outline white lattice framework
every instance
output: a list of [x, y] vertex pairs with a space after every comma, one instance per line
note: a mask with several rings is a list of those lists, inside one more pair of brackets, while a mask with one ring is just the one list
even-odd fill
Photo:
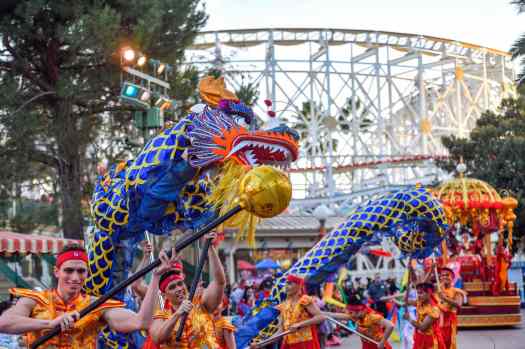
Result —
[[[496, 108], [502, 97], [513, 94], [514, 73], [509, 53], [462, 42], [414, 34], [358, 30], [324, 29], [251, 29], [207, 32], [200, 33], [188, 53], [187, 62], [204, 71], [212, 66], [223, 71], [229, 85], [237, 89], [251, 81], [259, 86], [260, 95], [256, 109], [262, 120], [267, 120], [263, 99], [273, 100], [278, 118], [294, 126], [304, 134], [300, 160], [293, 166], [294, 200], [292, 207], [309, 209], [321, 201], [328, 201], [336, 207], [349, 207], [360, 195], [351, 193], [370, 192], [416, 182], [428, 183], [443, 175], [434, 164], [435, 158], [447, 155], [439, 139], [446, 135], [467, 136], [484, 110]], [[309, 104], [309, 112], [305, 116], [303, 103]]]

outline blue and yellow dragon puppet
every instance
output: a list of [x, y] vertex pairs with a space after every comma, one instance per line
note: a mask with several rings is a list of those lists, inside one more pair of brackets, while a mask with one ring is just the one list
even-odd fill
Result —
[[[126, 278], [131, 268], [137, 242], [144, 239], [144, 232], [160, 235], [170, 234], [174, 229], [187, 230], [197, 230], [219, 215], [235, 206], [240, 181], [249, 168], [260, 165], [287, 166], [298, 157], [298, 133], [282, 124], [270, 129], [260, 129], [253, 111], [237, 99], [234, 94], [225, 89], [224, 80], [208, 77], [199, 82], [200, 97], [204, 103], [194, 106], [189, 114], [173, 126], [163, 130], [149, 141], [135, 159], [115, 165], [104, 175], [98, 179], [90, 205], [94, 224], [88, 238], [88, 248], [90, 276], [86, 282], [86, 290], [95, 295], [103, 294], [118, 282]], [[246, 235], [253, 245], [257, 217], [244, 210], [226, 222], [226, 226], [239, 227], [241, 235]], [[113, 348], [127, 347], [124, 337], [106, 334], [106, 345]]]
[[[270, 129], [259, 129], [253, 111], [236, 99], [235, 95], [225, 89], [223, 80], [209, 77], [200, 82], [199, 90], [203, 103], [193, 107], [191, 113], [172, 127], [167, 128], [150, 140], [135, 159], [112, 167], [97, 183], [91, 204], [94, 227], [88, 240], [89, 260], [91, 275], [86, 284], [87, 291], [97, 295], [102, 294], [117, 282], [125, 278], [130, 270], [136, 243], [143, 239], [146, 231], [155, 234], [168, 234], [175, 228], [196, 230], [235, 205], [240, 181], [249, 168], [264, 164], [286, 166], [298, 158], [298, 133], [282, 124]], [[319, 284], [332, 274], [362, 247], [390, 236], [405, 254], [418, 258], [428, 256], [444, 237], [446, 228], [444, 212], [439, 202], [424, 188], [412, 187], [369, 202], [349, 213], [348, 220], [323, 238], [283, 276], [276, 280], [271, 299], [236, 332], [236, 340], [239, 348], [245, 348], [253, 338], [271, 335], [278, 312], [273, 306], [284, 299], [284, 281], [287, 273], [302, 275], [311, 284]], [[248, 212], [242, 212], [226, 223], [236, 227], [252, 241], [257, 218]], [[106, 346], [113, 348], [124, 348], [128, 346], [125, 339], [105, 330]]]

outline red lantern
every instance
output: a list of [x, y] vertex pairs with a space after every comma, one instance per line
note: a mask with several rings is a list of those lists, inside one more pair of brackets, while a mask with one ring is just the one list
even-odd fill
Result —
[[502, 202], [500, 201], [497, 201], [493, 202], [493, 208], [498, 209], [502, 209], [504, 206]]

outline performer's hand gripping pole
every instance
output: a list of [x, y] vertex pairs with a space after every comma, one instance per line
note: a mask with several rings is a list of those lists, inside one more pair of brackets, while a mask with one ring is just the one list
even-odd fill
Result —
[[[249, 171], [242, 179], [240, 185], [240, 193], [239, 204], [232, 208], [222, 216], [218, 217], [210, 222], [200, 230], [183, 237], [176, 242], [174, 251], [179, 252], [200, 238], [244, 209], [262, 218], [269, 218], [278, 215], [287, 208], [292, 196], [291, 182], [286, 174], [276, 169], [269, 166], [260, 166]], [[94, 310], [137, 280], [145, 275], [161, 264], [160, 258], [134, 274], [127, 279], [120, 282], [105, 294], [79, 312], [80, 319]], [[56, 327], [43, 336], [39, 337], [36, 341], [31, 344], [31, 349], [35, 349], [60, 333], [60, 325]], [[166, 251], [167, 256], [171, 258], [171, 251]]]
[[[202, 247], [200, 256], [194, 274], [192, 282], [189, 293], [189, 297], [188, 299], [192, 301], [194, 297], [201, 279], [203, 268], [207, 260], [207, 256], [211, 243], [211, 239], [206, 239], [203, 247]], [[179, 343], [182, 336], [185, 325], [186, 320], [188, 316], [188, 313], [184, 313], [181, 317], [180, 324], [176, 335], [176, 339]]]
[[[158, 291], [158, 295], [159, 305], [161, 310], [164, 310], [164, 299], [160, 290]], [[146, 231], [145, 234], [146, 242], [152, 246], [153, 246], [153, 242], [148, 231]], [[150, 263], [153, 263], [155, 260], [153, 253], [153, 249], [149, 255], [150, 259]]]

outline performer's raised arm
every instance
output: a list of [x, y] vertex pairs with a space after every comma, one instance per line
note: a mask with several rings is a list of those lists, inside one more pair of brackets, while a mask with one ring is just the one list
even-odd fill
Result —
[[[182, 343], [188, 344], [195, 341], [211, 348], [217, 347], [217, 343], [212, 315], [212, 311], [216, 309], [222, 300], [226, 279], [216, 249], [212, 246], [208, 255], [212, 277], [212, 281], [206, 289], [197, 292], [193, 300], [188, 299], [188, 290], [184, 282], [185, 278], [182, 265], [180, 263], [173, 269], [164, 273], [160, 278], [159, 288], [166, 301], [164, 309], [157, 312], [153, 317], [153, 322], [150, 328], [150, 337], [147, 341], [154, 343], [162, 348], [176, 346]], [[176, 334], [180, 324], [179, 320], [184, 313], [188, 313], [181, 339], [177, 341]], [[215, 238], [215, 234], [207, 234], [206, 238]]]
[[[208, 259], [210, 270], [211, 281], [207, 288], [203, 291], [202, 302], [208, 312], [213, 313], [221, 303], [223, 299], [224, 291], [226, 284], [226, 278], [223, 267], [216, 248], [213, 243], [208, 250]], [[214, 239], [217, 237], [216, 233], [210, 233], [204, 238], [210, 239]]]

